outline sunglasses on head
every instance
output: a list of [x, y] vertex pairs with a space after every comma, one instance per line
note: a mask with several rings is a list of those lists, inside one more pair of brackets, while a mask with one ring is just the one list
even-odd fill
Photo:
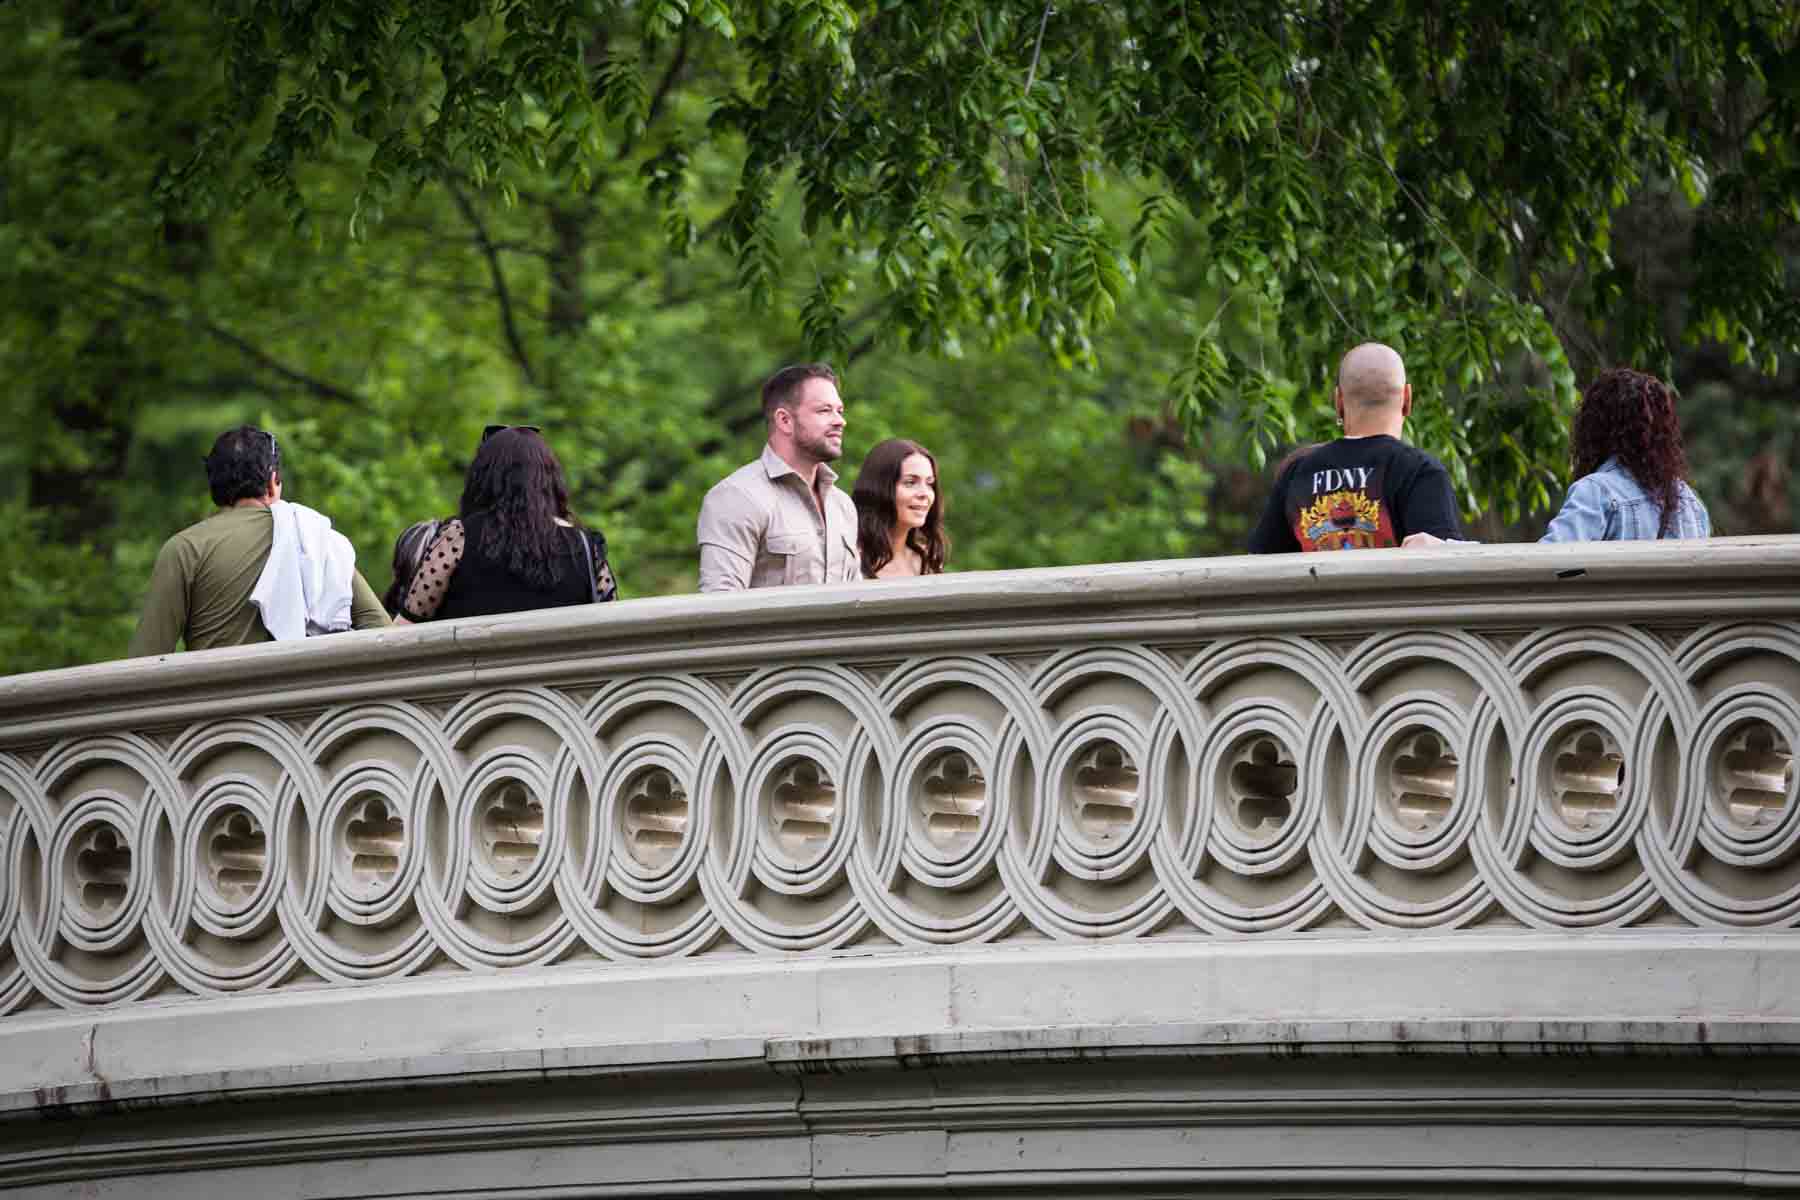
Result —
[[[278, 441], [272, 432], [265, 430], [252, 431], [267, 439], [269, 450], [269, 468], [272, 473], [279, 468], [280, 462], [280, 453]], [[203, 465], [209, 465], [213, 460], [213, 455], [210, 453], [202, 459]]]
[[534, 433], [541, 434], [541, 427], [533, 425], [488, 424], [484, 429], [481, 439], [483, 443], [500, 432], [510, 430], [528, 431]]

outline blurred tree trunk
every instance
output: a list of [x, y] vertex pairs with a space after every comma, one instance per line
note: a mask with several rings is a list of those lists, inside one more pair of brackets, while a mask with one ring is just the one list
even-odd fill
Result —
[[[73, 377], [51, 382], [43, 409], [51, 422], [28, 475], [27, 501], [45, 514], [51, 536], [67, 544], [80, 544], [110, 527], [117, 512], [117, 485], [125, 474], [142, 396], [155, 388], [162, 373], [160, 357], [140, 353], [134, 345], [128, 311], [116, 311], [93, 317], [94, 296], [63, 293], [47, 299], [53, 310], [46, 323], [54, 327], [66, 322], [92, 321], [79, 356], [83, 369]], [[71, 0], [63, 6], [64, 30], [81, 44], [77, 67], [83, 76], [134, 90], [149, 90], [158, 65], [150, 46], [157, 33], [155, 11], [134, 7], [124, 19], [108, 13], [104, 7]], [[161, 250], [165, 263], [178, 277], [191, 282], [209, 259], [209, 230], [203, 222], [169, 221], [161, 229]], [[184, 151], [192, 148], [197, 130], [184, 122], [170, 129], [168, 143]]]

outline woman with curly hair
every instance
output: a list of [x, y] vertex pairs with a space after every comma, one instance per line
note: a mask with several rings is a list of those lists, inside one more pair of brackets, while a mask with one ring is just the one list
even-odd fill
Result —
[[949, 539], [943, 524], [944, 498], [938, 484], [935, 458], [924, 447], [905, 439], [888, 439], [872, 449], [861, 466], [852, 493], [859, 524], [859, 550], [863, 576], [869, 579], [917, 576], [942, 573], [949, 549]]
[[606, 554], [606, 540], [597, 532], [581, 527], [570, 512], [568, 490], [560, 463], [534, 426], [491, 427], [468, 470], [457, 517], [443, 523], [405, 593], [396, 624], [616, 600], [616, 589]]
[[1599, 375], [1586, 389], [1572, 429], [1572, 483], [1563, 506], [1540, 540], [1547, 542], [1708, 537], [1711, 533], [1708, 511], [1685, 480], [1686, 464], [1673, 390], [1650, 374], [1618, 367]]

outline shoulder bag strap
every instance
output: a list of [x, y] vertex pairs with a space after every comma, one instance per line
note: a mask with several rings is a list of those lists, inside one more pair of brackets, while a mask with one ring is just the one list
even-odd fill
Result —
[[586, 578], [590, 604], [598, 602], [598, 597], [595, 565], [593, 561], [591, 545], [586, 530], [576, 526], [573, 531], [577, 537], [583, 552], [583, 559], [586, 565]]

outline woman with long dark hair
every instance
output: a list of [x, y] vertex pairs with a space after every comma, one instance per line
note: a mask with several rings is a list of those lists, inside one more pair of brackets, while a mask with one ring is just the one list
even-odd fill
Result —
[[862, 464], [851, 494], [858, 514], [860, 559], [864, 578], [894, 578], [942, 573], [950, 545], [944, 526], [944, 497], [937, 478], [935, 458], [924, 447], [907, 439], [891, 439], [874, 446]]
[[398, 621], [410, 622], [502, 613], [617, 599], [603, 535], [581, 526], [570, 511], [567, 484], [559, 461], [534, 427], [492, 427], [469, 467], [457, 517], [445, 522], [428, 550], [403, 598]]
[[1707, 537], [1711, 522], [1705, 506], [1684, 479], [1687, 469], [1674, 391], [1653, 375], [1618, 367], [1600, 374], [1586, 389], [1572, 426], [1572, 483], [1564, 504], [1540, 540], [1554, 542]]

